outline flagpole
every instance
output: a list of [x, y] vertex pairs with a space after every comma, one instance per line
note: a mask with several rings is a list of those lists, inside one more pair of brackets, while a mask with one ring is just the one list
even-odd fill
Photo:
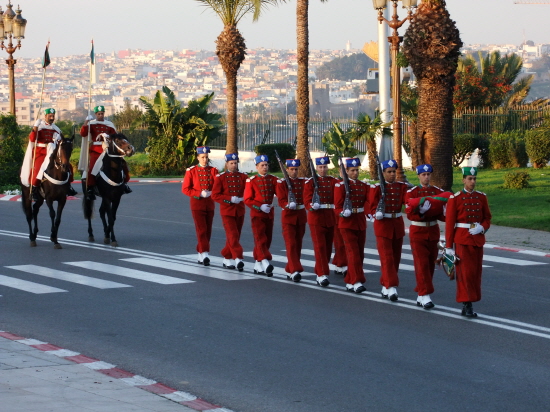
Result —
[[[88, 119], [91, 115], [92, 93], [92, 67], [94, 64], [94, 44], [93, 37], [91, 41], [92, 45], [90, 56], [89, 84], [89, 90], [88, 113]], [[91, 132], [90, 121], [88, 121], [88, 127], [87, 146], [86, 150], [88, 151], [87, 155], [86, 170], [86, 184], [85, 189], [86, 193], [83, 195], [87, 196], [88, 186], [88, 178], [89, 172], [90, 158], [89, 154], [91, 143]]]

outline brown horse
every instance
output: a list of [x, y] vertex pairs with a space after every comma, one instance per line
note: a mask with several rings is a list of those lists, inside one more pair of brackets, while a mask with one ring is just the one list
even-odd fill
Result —
[[[54, 249], [60, 249], [62, 248], [57, 239], [58, 230], [60, 225], [62, 212], [66, 202], [66, 198], [70, 188], [71, 169], [70, 166], [70, 158], [73, 148], [74, 136], [69, 139], [63, 138], [57, 143], [55, 148], [50, 157], [48, 165], [44, 173], [44, 177], [41, 183], [37, 201], [33, 202], [29, 187], [22, 185], [22, 205], [29, 227], [29, 236], [32, 247], [36, 246], [36, 239], [38, 231], [37, 218], [39, 210], [45, 200], [49, 210], [52, 223], [50, 239], [54, 244]], [[57, 211], [54, 209], [53, 202], [57, 201]], [[34, 229], [31, 223], [34, 221]]]
[[[122, 133], [118, 133], [109, 136], [106, 140], [108, 144], [107, 150], [103, 158], [101, 170], [96, 177], [96, 186], [102, 199], [102, 202], [99, 210], [104, 230], [104, 243], [113, 246], [118, 246], [114, 232], [114, 225], [116, 218], [116, 213], [119, 206], [121, 197], [124, 192], [124, 179], [123, 164], [125, 156], [132, 156], [134, 153], [134, 148]], [[95, 241], [91, 221], [95, 202], [84, 195], [82, 206], [83, 205], [84, 218], [88, 220], [88, 240], [92, 242]], [[87, 188], [83, 188], [85, 194]]]

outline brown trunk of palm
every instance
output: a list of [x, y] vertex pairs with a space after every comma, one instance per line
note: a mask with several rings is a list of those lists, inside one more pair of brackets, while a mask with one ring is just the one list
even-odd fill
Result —
[[378, 174], [378, 170], [376, 162], [377, 149], [376, 146], [376, 139], [367, 139], [366, 143], [369, 162], [369, 172], [371, 180], [379, 180], [380, 178]]
[[308, 19], [308, 0], [297, 0], [297, 57], [298, 63], [297, 86], [296, 100], [297, 120], [297, 156], [301, 161], [301, 166], [299, 169], [299, 176], [310, 176], [308, 157], [309, 149], [308, 129], [309, 115], [309, 91], [308, 66], [309, 42]]
[[424, 0], [419, 6], [405, 35], [403, 51], [409, 62], [418, 81], [419, 98], [418, 111], [417, 138], [420, 139], [422, 158], [424, 162], [431, 163], [434, 169], [432, 177], [432, 183], [447, 190], [452, 189], [453, 179], [452, 163], [453, 147], [452, 122], [453, 109], [452, 94], [458, 60], [462, 43], [459, 32], [446, 9], [445, 0]]
[[238, 70], [246, 55], [246, 46], [243, 38], [236, 26], [227, 25], [218, 37], [216, 41], [216, 53], [226, 76], [227, 88], [226, 94], [227, 100], [227, 134], [226, 153], [238, 153], [237, 124], [237, 76]]

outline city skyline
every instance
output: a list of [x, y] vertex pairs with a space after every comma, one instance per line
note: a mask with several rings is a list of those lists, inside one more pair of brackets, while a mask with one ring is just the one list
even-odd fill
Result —
[[[50, 40], [50, 55], [54, 57], [89, 53], [93, 36], [96, 53], [106, 53], [126, 49], [166, 49], [170, 50], [193, 49], [215, 50], [215, 40], [223, 28], [220, 19], [211, 11], [194, 0], [163, 0], [153, 3], [142, 0], [96, 0], [85, 10], [80, 2], [69, 2], [61, 0], [21, 0], [22, 16], [28, 20], [26, 35], [21, 48], [14, 54], [15, 58], [36, 58], [42, 56], [46, 43]], [[447, 6], [460, 31], [464, 44], [520, 44], [524, 39], [542, 43], [549, 42], [545, 18], [550, 12], [550, 5], [515, 5], [513, 0], [447, 0]], [[351, 41], [353, 49], [360, 49], [366, 41], [376, 40], [378, 27], [377, 16], [370, 0], [330, 0], [325, 3], [311, 0], [309, 13], [310, 31], [310, 49], [344, 49], [347, 41]], [[288, 2], [265, 10], [258, 22], [253, 23], [250, 17], [245, 17], [239, 26], [249, 49], [261, 48], [290, 49], [296, 48], [295, 19], [296, 2]], [[401, 17], [405, 17], [405, 10], [400, 8]]]

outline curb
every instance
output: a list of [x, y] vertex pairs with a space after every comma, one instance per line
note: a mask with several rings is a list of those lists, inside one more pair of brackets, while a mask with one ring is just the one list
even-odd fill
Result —
[[29, 339], [4, 331], [0, 331], [0, 337], [8, 339], [28, 346], [50, 354], [84, 366], [113, 378], [118, 379], [130, 386], [133, 386], [165, 398], [192, 409], [199, 411], [224, 412], [233, 412], [230, 410], [210, 403], [189, 393], [176, 390], [156, 381], [132, 373], [116, 367], [116, 366], [60, 347], [34, 339]]

